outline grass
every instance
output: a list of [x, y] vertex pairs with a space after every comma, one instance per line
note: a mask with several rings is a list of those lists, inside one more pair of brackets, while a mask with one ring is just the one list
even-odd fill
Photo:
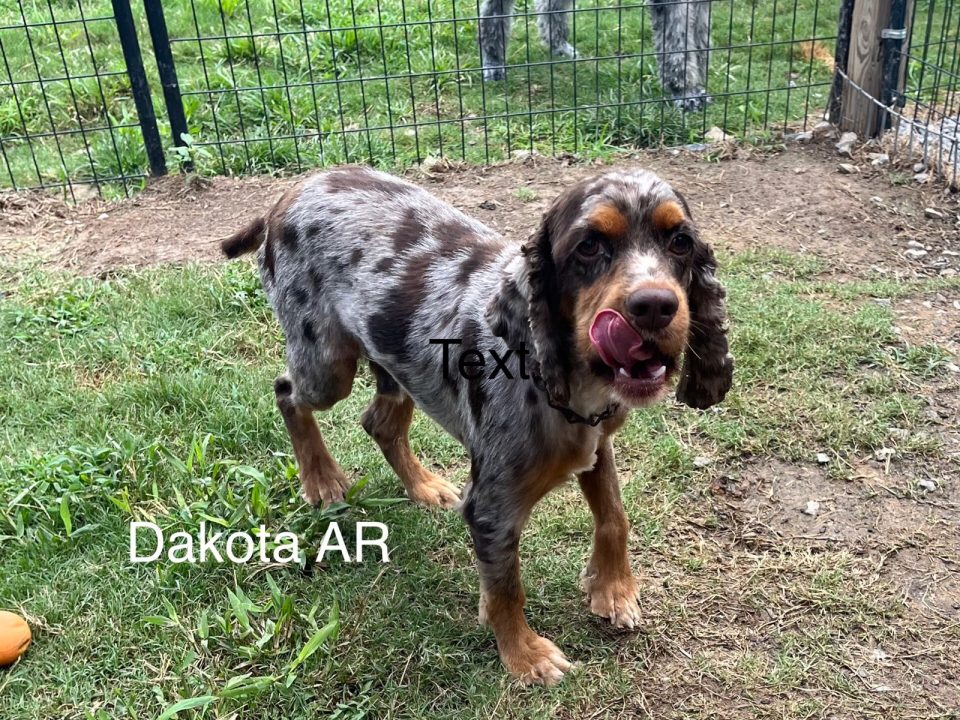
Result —
[[[188, 155], [201, 173], [263, 172], [356, 161], [388, 166], [406, 166], [433, 154], [486, 163], [519, 149], [601, 155], [616, 148], [690, 142], [715, 124], [741, 136], [805, 120], [810, 109], [824, 106], [831, 76], [827, 62], [836, 32], [836, 4], [814, 0], [762, 0], [749, 4], [712, 3], [713, 47], [708, 84], [717, 101], [703, 114], [682, 115], [661, 100], [649, 18], [639, 3], [614, 8], [605, 0], [580, 1], [572, 30], [583, 59], [553, 63], [537, 37], [531, 2], [519, 4], [508, 60], [511, 66], [506, 83], [481, 83], [474, 5], [442, 0], [424, 5], [395, 0], [359, 0], [348, 3], [304, 3], [298, 0], [257, 3], [199, 0], [164, 5], [173, 48], [190, 136]], [[0, 1], [0, 28], [0, 38], [9, 67], [0, 72], [21, 83], [0, 98], [0, 135], [6, 155], [0, 166], [0, 186], [25, 186], [141, 174], [147, 164], [113, 20], [22, 29], [22, 24], [74, 20], [112, 15], [109, 0], [88, 0], [84, 4]], [[164, 142], [169, 136], [141, 5], [134, 5]], [[78, 130], [85, 133], [23, 140], [23, 135]], [[819, 55], [803, 51], [800, 41], [818, 38]], [[67, 73], [74, 77], [100, 73], [106, 77], [58, 81]]]
[[[735, 389], [718, 409], [700, 414], [671, 405], [635, 413], [616, 441], [635, 566], [641, 573], [648, 627], [634, 635], [618, 635], [586, 615], [575, 580], [588, 552], [592, 523], [574, 488], [561, 489], [541, 504], [522, 543], [531, 622], [582, 664], [562, 685], [550, 691], [521, 689], [504, 678], [489, 631], [476, 626], [477, 584], [467, 533], [455, 513], [425, 512], [402, 501], [401, 485], [359, 426], [358, 417], [372, 393], [372, 378], [361, 374], [351, 397], [321, 418], [323, 433], [344, 468], [362, 483], [348, 505], [322, 514], [303, 506], [285, 431], [272, 403], [270, 386], [283, 365], [281, 339], [252, 269], [247, 263], [125, 272], [96, 281], [6, 265], [0, 272], [10, 290], [0, 305], [0, 605], [22, 611], [35, 627], [35, 645], [18, 665], [0, 675], [0, 717], [15, 720], [139, 718], [202, 718], [681, 717], [810, 717], [855, 714], [879, 700], [848, 671], [852, 649], [921, 635], [899, 597], [877, 585], [873, 563], [853, 552], [786, 545], [742, 550], [726, 539], [724, 515], [708, 501], [707, 483], [757, 458], [812, 464], [816, 451], [839, 458], [836, 480], [856, 482], [848, 468], [856, 456], [887, 446], [906, 462], [938, 463], [942, 449], [929, 437], [914, 387], [941, 372], [944, 355], [935, 345], [907, 346], [894, 334], [891, 310], [868, 297], [928, 293], [960, 286], [956, 281], [861, 281], [852, 289], [820, 280], [818, 261], [773, 250], [721, 258], [730, 294], [738, 369]], [[151, 519], [169, 530], [195, 531], [201, 520], [241, 530], [259, 525], [295, 532], [314, 552], [332, 519], [381, 521], [391, 529], [392, 564], [210, 565], [133, 565], [126, 561], [129, 522]], [[459, 446], [419, 415], [412, 432], [414, 450], [446, 475], [462, 483], [467, 469]], [[714, 459], [704, 470], [693, 463], [699, 455]]]

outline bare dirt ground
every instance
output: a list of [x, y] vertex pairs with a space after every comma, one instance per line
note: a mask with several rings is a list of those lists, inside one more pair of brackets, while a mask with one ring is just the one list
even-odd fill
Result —
[[[952, 374], [916, 388], [930, 426], [944, 446], [947, 463], [937, 468], [909, 467], [893, 459], [871, 456], [853, 459], [854, 483], [830, 479], [824, 467], [757, 459], [737, 468], [736, 479], [716, 473], [711, 496], [738, 553], [757, 560], [770, 546], [794, 548], [797, 554], [839, 551], [838, 557], [852, 558], [866, 585], [901, 600], [911, 621], [907, 630], [893, 624], [883, 646], [840, 650], [847, 673], [877, 700], [861, 717], [960, 717], [960, 688], [957, 631], [960, 626], [960, 491], [955, 476], [960, 465], [960, 375]], [[708, 239], [727, 252], [774, 247], [819, 258], [827, 268], [823, 279], [835, 282], [882, 277], [897, 279], [951, 277], [960, 271], [960, 202], [939, 188], [900, 185], [893, 174], [864, 165], [858, 174], [840, 174], [832, 148], [819, 147], [717, 162], [682, 154], [642, 154], [620, 165], [642, 165], [659, 173], [683, 191]], [[219, 260], [218, 241], [266, 209], [296, 179], [217, 178], [201, 187], [170, 176], [154, 182], [137, 198], [117, 203], [93, 202], [76, 207], [29, 195], [0, 195], [0, 254], [40, 258], [45, 265], [97, 276], [122, 267]], [[530, 158], [524, 161], [488, 168], [433, 167], [432, 172], [411, 172], [412, 179], [506, 235], [522, 238], [532, 231], [550, 200], [571, 182], [599, 171], [596, 165]], [[960, 363], [960, 292], [954, 290], [891, 301], [901, 337], [908, 343], [935, 343]], [[741, 610], [760, 633], [765, 623], [801, 623], [804, 600], [785, 597], [776, 584], [778, 569], [758, 560], [758, 574], [771, 573], [769, 615], [753, 619], [754, 608], [731, 586], [723, 596], [697, 598], [691, 588], [687, 611], [735, 617]], [[709, 689], [717, 684], [705, 676], [692, 692], [702, 693], [692, 709], [728, 711], [735, 699]], [[678, 519], [691, 542], [704, 542], [694, 520]], [[664, 665], [664, 691], [676, 698], [677, 681]], [[821, 503], [816, 517], [800, 511], [810, 499]], [[743, 638], [731, 632], [729, 647], [732, 659]], [[920, 479], [936, 482], [936, 492], [917, 490]], [[736, 564], [738, 557], [718, 553], [718, 563]], [[658, 687], [647, 687], [644, 695], [657, 698]]]
[[[941, 253], [958, 252], [957, 200], [934, 188], [924, 190], [892, 184], [885, 173], [865, 167], [860, 175], [838, 174], [835, 155], [825, 149], [815, 149], [711, 163], [687, 154], [645, 153], [625, 165], [648, 167], [663, 176], [685, 193], [710, 240], [729, 251], [772, 246], [813, 254], [828, 262], [832, 275], [856, 275], [871, 271], [896, 276], [934, 276], [945, 270], [960, 268], [960, 256]], [[74, 207], [52, 199], [30, 195], [0, 194], [0, 252], [37, 254], [53, 266], [91, 275], [117, 268], [218, 259], [217, 242], [268, 208], [296, 178], [216, 178], [202, 186], [171, 176], [152, 181], [146, 191], [130, 200], [111, 203], [96, 201]], [[410, 176], [436, 194], [509, 236], [527, 236], [550, 201], [569, 183], [598, 172], [598, 166], [537, 158], [488, 168], [439, 166], [429, 173], [411, 171]], [[910, 240], [929, 247], [925, 257], [909, 257]], [[943, 218], [925, 216], [926, 208], [943, 213]]]

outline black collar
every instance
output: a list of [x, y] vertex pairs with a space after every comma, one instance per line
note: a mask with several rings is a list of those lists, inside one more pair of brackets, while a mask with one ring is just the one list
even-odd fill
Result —
[[593, 427], [616, 414], [620, 407], [620, 403], [611, 403], [602, 412], [593, 414], [586, 417], [581, 415], [568, 406], [555, 402], [541, 375], [537, 372], [533, 372], [532, 377], [534, 384], [537, 388], [545, 393], [548, 405], [562, 414], [569, 424], [584, 424]]

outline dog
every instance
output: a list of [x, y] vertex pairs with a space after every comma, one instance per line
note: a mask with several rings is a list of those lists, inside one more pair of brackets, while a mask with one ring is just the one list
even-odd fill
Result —
[[[717, 279], [713, 249], [701, 238], [684, 197], [651, 172], [639, 170], [611, 172], [573, 185], [556, 199], [525, 243], [507, 239], [413, 184], [371, 169], [350, 167], [324, 171], [288, 190], [269, 212], [221, 243], [227, 258], [257, 250], [262, 284], [286, 338], [286, 372], [274, 381], [276, 402], [292, 441], [305, 499], [315, 505], [340, 502], [350, 483], [325, 446], [313, 414], [348, 397], [361, 359], [369, 363], [377, 391], [360, 420], [416, 503], [459, 509], [471, 532], [481, 582], [480, 621], [493, 629], [502, 661], [510, 673], [528, 683], [556, 683], [571, 666], [560, 650], [526, 624], [518, 551], [521, 531], [536, 502], [575, 474], [595, 520], [593, 551], [582, 578], [592, 612], [623, 628], [635, 628], [641, 616], [627, 550], [628, 522], [621, 501], [611, 438], [633, 408], [657, 402], [678, 375], [677, 398], [696, 409], [718, 404], [732, 384], [733, 359], [728, 350], [725, 290]], [[466, 447], [471, 459], [470, 479], [462, 492], [423, 466], [411, 451], [407, 435], [415, 404]]]
[[[659, 65], [661, 85], [672, 97], [675, 105], [685, 113], [700, 110], [712, 100], [706, 90], [706, 77], [710, 44], [710, 0], [648, 0], [652, 23], [652, 32]], [[484, 79], [491, 82], [505, 79], [505, 60], [514, 0], [484, 0], [480, 8], [479, 34]], [[568, 18], [574, 0], [535, 0], [535, 10], [541, 39], [553, 55], [570, 59], [578, 57], [577, 50], [569, 43]]]

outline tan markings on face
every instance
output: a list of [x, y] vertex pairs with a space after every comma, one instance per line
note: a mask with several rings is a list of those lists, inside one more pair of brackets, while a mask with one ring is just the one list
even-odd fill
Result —
[[605, 203], [600, 205], [590, 214], [589, 219], [591, 226], [598, 231], [612, 238], [620, 238], [626, 235], [629, 227], [627, 218], [615, 207], [611, 204]]
[[655, 208], [651, 215], [651, 220], [654, 227], [660, 232], [669, 232], [687, 219], [682, 208], [677, 202], [670, 200], [662, 203]]
[[676, 359], [687, 345], [690, 323], [690, 313], [686, 292], [673, 279], [658, 279], [645, 281], [639, 285], [628, 280], [625, 273], [618, 271], [607, 284], [599, 283], [581, 292], [577, 298], [574, 316], [575, 320], [575, 342], [579, 358], [588, 358], [594, 353], [589, 335], [590, 328], [597, 313], [606, 308], [611, 308], [625, 315], [624, 307], [627, 297], [636, 290], [647, 288], [662, 288], [672, 290], [680, 300], [676, 315], [669, 325], [660, 332], [657, 339], [657, 344], [661, 352]]
[[597, 282], [582, 291], [577, 295], [574, 313], [575, 341], [578, 357], [583, 359], [590, 356], [592, 345], [589, 335], [589, 331], [595, 317], [600, 310], [607, 308], [621, 309], [626, 298], [630, 284], [621, 262], [615, 266], [611, 274], [607, 274], [607, 282]]

